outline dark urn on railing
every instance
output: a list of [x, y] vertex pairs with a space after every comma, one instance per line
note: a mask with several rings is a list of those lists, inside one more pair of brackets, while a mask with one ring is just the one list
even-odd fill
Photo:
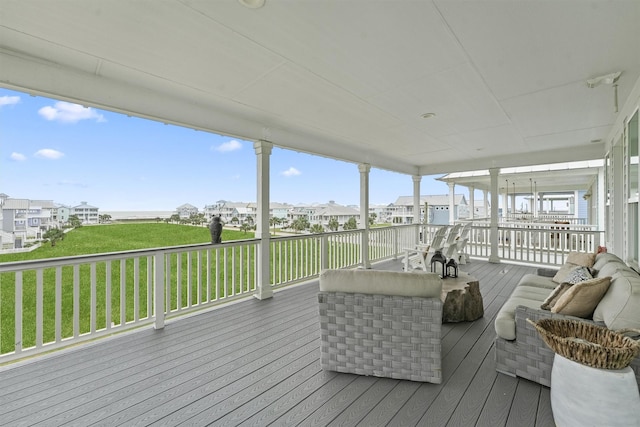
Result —
[[214, 216], [211, 222], [209, 227], [211, 236], [211, 242], [215, 244], [217, 244], [222, 243], [221, 237], [222, 231], [222, 225], [221, 220], [219, 216]]
[[447, 260], [440, 250], [436, 250], [430, 261], [431, 272], [435, 272], [438, 273], [438, 264], [440, 264], [441, 271], [439, 274], [441, 278], [446, 278], [446, 264]]

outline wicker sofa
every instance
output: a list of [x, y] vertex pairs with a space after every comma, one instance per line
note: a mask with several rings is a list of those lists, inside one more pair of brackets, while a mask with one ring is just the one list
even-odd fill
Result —
[[323, 270], [320, 275], [320, 291], [318, 295], [321, 337], [321, 365], [323, 369], [340, 372], [425, 382], [442, 383], [441, 363], [442, 281], [436, 273], [398, 272], [355, 269], [357, 270]]
[[[591, 320], [554, 313], [540, 308], [542, 304], [559, 284], [552, 280], [558, 269], [539, 269], [537, 274], [528, 274], [523, 277], [497, 315], [495, 323], [496, 334], [495, 347], [496, 368], [499, 372], [528, 379], [550, 387], [551, 371], [555, 354], [544, 342], [539, 334], [527, 319], [535, 321], [544, 318], [570, 318], [602, 325], [614, 330], [633, 328], [640, 328], [640, 276], [615, 255], [610, 253], [602, 253], [595, 256], [594, 277], [611, 277], [609, 288], [596, 307]], [[635, 372], [638, 383], [640, 385], [640, 356], [632, 362], [631, 367]]]

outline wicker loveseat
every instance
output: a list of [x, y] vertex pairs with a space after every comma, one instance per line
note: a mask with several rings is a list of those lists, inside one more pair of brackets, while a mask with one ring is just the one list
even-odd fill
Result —
[[[524, 276], [500, 310], [496, 317], [495, 326], [497, 336], [495, 342], [495, 352], [496, 368], [499, 372], [528, 379], [550, 387], [551, 371], [555, 354], [544, 342], [535, 328], [527, 320], [537, 321], [543, 318], [566, 318], [599, 324], [613, 330], [632, 328], [640, 328], [640, 275], [630, 268], [616, 255], [609, 253], [601, 253], [596, 256], [593, 266], [595, 278], [611, 277], [610, 284], [606, 292], [596, 307], [592, 319], [587, 319], [564, 315], [541, 309], [542, 304], [559, 284], [551, 280], [558, 270], [546, 269], [539, 269], [537, 274], [528, 274]], [[638, 383], [640, 385], [640, 356], [631, 363], [631, 367], [635, 372]]]
[[321, 336], [321, 365], [323, 369], [340, 372], [435, 383], [442, 383], [441, 363], [442, 281], [436, 273], [399, 272], [367, 270], [324, 270], [320, 275], [320, 291], [318, 295]]

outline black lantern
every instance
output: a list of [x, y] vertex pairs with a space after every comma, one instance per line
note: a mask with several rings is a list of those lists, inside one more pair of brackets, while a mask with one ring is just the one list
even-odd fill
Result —
[[441, 264], [441, 275], [440, 273], [441, 278], [446, 278], [446, 267], [445, 267], [447, 260], [440, 250], [436, 250], [430, 261], [431, 272], [438, 272], [438, 265], [436, 264]]
[[446, 273], [448, 277], [450, 277], [454, 278], [458, 277], [458, 264], [453, 257], [447, 262], [446, 267]]

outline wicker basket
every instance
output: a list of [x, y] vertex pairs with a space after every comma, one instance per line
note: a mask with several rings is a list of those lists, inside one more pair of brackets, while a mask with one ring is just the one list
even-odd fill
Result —
[[624, 335], [596, 325], [569, 319], [542, 319], [536, 322], [527, 319], [538, 331], [547, 345], [556, 353], [568, 359], [593, 368], [617, 370], [627, 367], [640, 352], [640, 343]]

